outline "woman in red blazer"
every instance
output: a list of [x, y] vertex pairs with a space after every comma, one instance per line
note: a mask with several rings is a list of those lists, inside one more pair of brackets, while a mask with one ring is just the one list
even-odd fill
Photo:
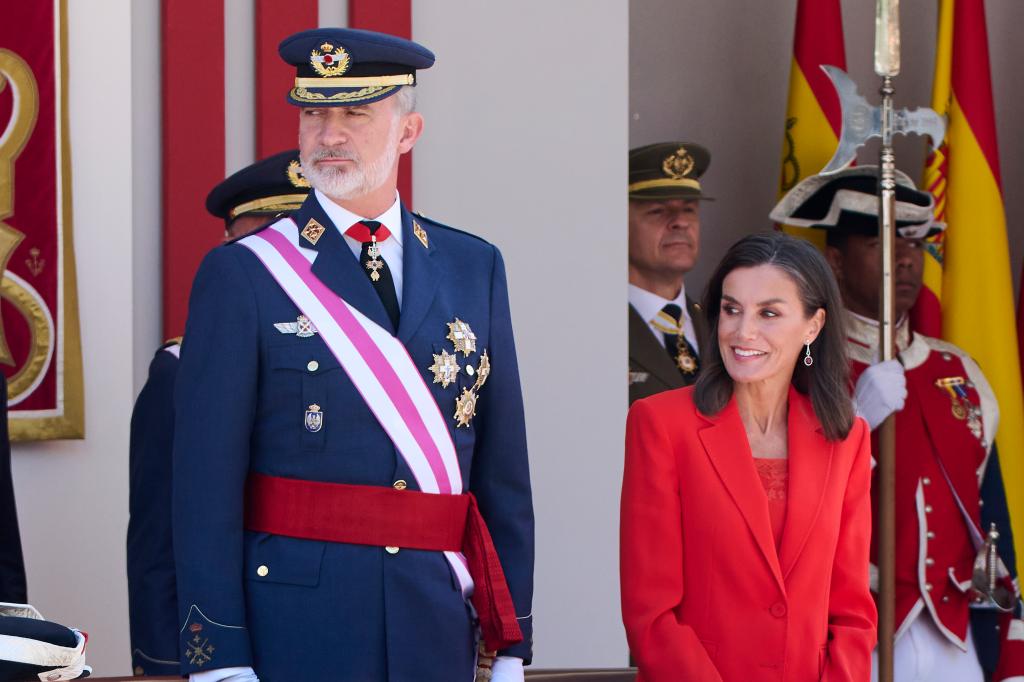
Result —
[[621, 514], [621, 605], [628, 639], [643, 682], [869, 681], [877, 617], [868, 582], [870, 530], [870, 438], [863, 420], [855, 418], [849, 400], [840, 299], [833, 276], [819, 252], [806, 242], [777, 233], [747, 236], [729, 250], [708, 285], [705, 302], [712, 342], [702, 355], [702, 372], [696, 385], [636, 401], [629, 412]]

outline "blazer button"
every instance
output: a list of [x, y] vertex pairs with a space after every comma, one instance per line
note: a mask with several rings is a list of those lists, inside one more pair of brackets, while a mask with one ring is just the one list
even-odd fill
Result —
[[393, 488], [400, 491], [407, 489], [407, 481], [400, 479], [393, 483]]
[[933, 566], [935, 562], [934, 563], [934, 559], [930, 557], [926, 557], [925, 561], [925, 565], [928, 566]]
[[925, 505], [924, 509], [925, 513], [932, 513], [933, 509], [934, 508], [930, 505]]
[[256, 572], [259, 577], [266, 577], [269, 573], [269, 568], [265, 565], [261, 565], [257, 568]]
[[775, 602], [769, 609], [771, 615], [777, 618], [781, 618], [785, 617], [787, 613], [786, 605], [780, 602]]
[[393, 555], [397, 554], [399, 551], [399, 547], [393, 546], [385, 546], [385, 551], [390, 554]]
[[930, 485], [931, 482], [929, 477], [924, 477], [922, 480], [923, 485]]
[[307, 365], [307, 369], [309, 372], [313, 372], [317, 371], [319, 367], [319, 363], [315, 360], [310, 360]]

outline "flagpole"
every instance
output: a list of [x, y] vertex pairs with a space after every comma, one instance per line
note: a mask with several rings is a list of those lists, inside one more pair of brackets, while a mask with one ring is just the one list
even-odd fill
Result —
[[[898, 10], [899, 0], [877, 0], [876, 11], [875, 72], [882, 78], [881, 133], [882, 140], [879, 169], [879, 222], [881, 246], [881, 280], [879, 312], [879, 337], [880, 360], [887, 361], [896, 357], [894, 325], [895, 303], [894, 291], [895, 211], [895, 158], [892, 143], [894, 128], [892, 96], [894, 92], [893, 79], [900, 71], [900, 44]], [[878, 557], [879, 579], [878, 682], [893, 682], [893, 660], [895, 608], [895, 419], [892, 414], [880, 425], [878, 467]]]

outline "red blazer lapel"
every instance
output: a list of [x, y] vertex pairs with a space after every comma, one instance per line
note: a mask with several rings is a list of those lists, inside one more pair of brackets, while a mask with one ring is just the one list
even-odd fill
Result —
[[813, 406], [808, 398], [791, 387], [789, 396], [788, 427], [788, 481], [787, 510], [781, 546], [779, 554], [783, 578], [788, 576], [808, 540], [812, 528], [821, 509], [832, 460], [834, 444], [825, 439], [822, 428], [813, 411]]
[[720, 413], [711, 417], [701, 415], [710, 425], [699, 431], [699, 437], [717, 473], [742, 515], [781, 589], [785, 589], [771, 528], [767, 499], [754, 464], [742, 421], [733, 397]]

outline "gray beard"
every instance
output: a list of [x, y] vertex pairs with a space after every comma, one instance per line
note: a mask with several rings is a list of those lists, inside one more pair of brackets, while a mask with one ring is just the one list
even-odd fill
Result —
[[[346, 200], [356, 199], [366, 195], [380, 187], [386, 181], [392, 170], [398, 155], [397, 145], [399, 132], [396, 119], [389, 132], [389, 137], [384, 154], [368, 162], [364, 162], [353, 153], [342, 150], [336, 151], [326, 148], [318, 148], [307, 156], [300, 157], [303, 173], [312, 186], [332, 198]], [[342, 158], [354, 160], [354, 167], [346, 169], [328, 167], [322, 168], [316, 165], [316, 161], [325, 158]]]

